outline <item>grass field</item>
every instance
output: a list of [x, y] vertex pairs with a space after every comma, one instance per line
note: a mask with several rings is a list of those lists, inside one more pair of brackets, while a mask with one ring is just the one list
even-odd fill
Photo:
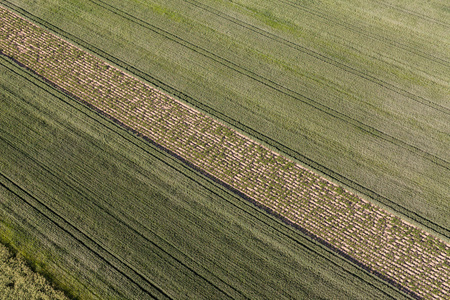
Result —
[[27, 259], [38, 262], [35, 269], [45, 273], [63, 288], [82, 298], [148, 298], [152, 295], [161, 298], [303, 298], [357, 299], [406, 298], [400, 292], [305, 237], [298, 232], [199, 175], [170, 157], [43, 83], [6, 60], [1, 59], [1, 73], [0, 167], [1, 211], [0, 226], [1, 239], [20, 251]]
[[[4, 5], [35, 22], [256, 139], [268, 146], [338, 182], [449, 241], [450, 175], [449, 37], [448, 6], [442, 1], [421, 2], [381, 1], [335, 3], [331, 1], [204, 1], [188, 0], [158, 1], [36, 1], [0, 1]], [[1, 61], [0, 186], [0, 237], [71, 294], [89, 298], [256, 298], [328, 298], [407, 297], [396, 289], [267, 214], [178, 161], [51, 88], [4, 57]], [[16, 39], [3, 45], [3, 54], [24, 56], [22, 63], [37, 71], [47, 61], [58, 64], [44, 72], [36, 71], [80, 99], [87, 97], [100, 103], [90, 103], [201, 168], [233, 190], [237, 189], [265, 206], [301, 226], [365, 267], [370, 266], [384, 280], [393, 280], [413, 296], [422, 295], [431, 298], [448, 293], [448, 246], [403, 222], [367, 204], [352, 206], [335, 186], [316, 178], [277, 181], [281, 171], [291, 174], [292, 164], [263, 155], [239, 153], [246, 148], [231, 130], [223, 136], [224, 147], [237, 141], [240, 149], [231, 147], [232, 155], [215, 147], [201, 153], [196, 146], [211, 147], [210, 142], [220, 137], [224, 129], [212, 140], [202, 140], [191, 128], [210, 136], [211, 120], [204, 124], [193, 110], [184, 118], [185, 133], [166, 131], [167, 139], [161, 139], [161, 118], [170, 125], [183, 113], [172, 104], [154, 110], [124, 103], [139, 101], [140, 85], [123, 79], [106, 66], [103, 76], [80, 61], [72, 70], [92, 75], [75, 76], [64, 66], [67, 54], [50, 43], [45, 49], [54, 49], [52, 60], [26, 43], [33, 33], [22, 31]], [[354, 223], [341, 222], [328, 204], [313, 207], [316, 200], [325, 203], [331, 194], [330, 204], [339, 206], [338, 197], [345, 209], [353, 211]], [[134, 86], [117, 90], [115, 81]], [[276, 171], [264, 172], [261, 163]], [[2, 38], [9, 40], [8, 31], [2, 31]], [[250, 166], [238, 173], [240, 165]], [[398, 245], [394, 252], [387, 245]], [[153, 132], [145, 127], [152, 122]], [[152, 101], [159, 101], [152, 91]], [[222, 152], [211, 156], [210, 150]]]
[[381, 277], [397, 284], [409, 292], [413, 291], [428, 297], [440, 294], [440, 288], [445, 284], [449, 268], [445, 263], [450, 249], [443, 243], [375, 207], [330, 183], [243, 137], [196, 111], [188, 108], [176, 101], [80, 50], [41, 29], [3, 10], [0, 17], [9, 36], [4, 36], [0, 43], [3, 54], [14, 58], [55, 85], [99, 111], [104, 112], [127, 127], [144, 135], [151, 140], [235, 190], [300, 227], [332, 248], [337, 249]]
[[0, 299], [28, 299], [33, 300], [42, 299], [55, 299], [59, 300], [68, 299], [61, 291], [56, 291], [48, 282], [44, 277], [32, 271], [23, 258], [18, 255], [14, 255], [8, 248], [1, 244], [0, 245]]
[[450, 108], [448, 98], [450, 69], [448, 7], [444, 1], [419, 2], [383, 1], [349, 1], [337, 3], [333, 1], [197, 1], [193, 0], [153, 1], [33, 1], [11, 0], [0, 3], [16, 5], [37, 22], [76, 42], [186, 101], [332, 178], [366, 195], [448, 238], [450, 225], [450, 169], [448, 146], [450, 142]]

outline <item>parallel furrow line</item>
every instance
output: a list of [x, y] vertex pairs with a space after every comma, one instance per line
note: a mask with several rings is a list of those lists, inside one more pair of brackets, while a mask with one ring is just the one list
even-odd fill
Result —
[[348, 186], [386, 205], [392, 210], [405, 215], [433, 231], [435, 231], [450, 239], [450, 230], [434, 222], [427, 219], [415, 212], [401, 205], [347, 177], [335, 172], [329, 168], [310, 159], [299, 152], [290, 148], [267, 136], [251, 128], [203, 103], [188, 95], [165, 83], [161, 80], [141, 71], [121, 60], [95, 47], [75, 36], [69, 33], [64, 31], [10, 3], [9, 4], [2, 0], [7, 7], [29, 17], [36, 22], [76, 43], [120, 67], [125, 69], [132, 74], [156, 86], [189, 103], [195, 107], [210, 114], [219, 119], [268, 144], [282, 153], [294, 158], [306, 165], [323, 173], [331, 178]]
[[339, 68], [343, 70], [380, 86], [388, 90], [392, 91], [409, 99], [432, 108], [445, 114], [450, 114], [450, 108], [445, 107], [430, 100], [414, 94], [407, 91], [367, 73], [356, 69], [338, 61], [306, 47], [300, 45], [282, 37], [271, 33], [260, 28], [250, 24], [212, 8], [195, 0], [185, 0], [185, 1], [206, 11], [231, 22], [253, 32], [270, 39], [276, 41], [300, 52], [306, 54], [319, 60]]
[[[174, 256], [152, 240], [147, 236], [130, 225], [120, 217], [105, 207], [94, 201], [89, 202], [110, 217], [116, 220], [125, 227], [151, 244], [156, 248], [164, 253], [196, 275], [203, 279], [225, 295], [231, 298], [233, 297], [219, 287], [214, 283], [183, 262], [178, 258]], [[19, 151], [25, 156], [49, 174], [56, 180], [63, 183], [67, 188], [80, 196], [80, 199], [86, 199], [87, 202], [89, 198], [86, 194], [90, 194], [95, 199], [95, 194], [90, 190], [78, 182], [73, 178], [69, 179], [75, 184], [71, 184], [61, 179], [61, 176], [52, 172], [49, 168], [26, 153], [16, 148], [9, 142], [5, 140], [9, 145]], [[141, 277], [144, 278], [144, 275], [139, 274], [138, 271], [126, 263], [126, 261], [121, 259], [120, 261], [135, 272]], [[146, 230], [147, 230], [168, 244], [179, 252], [178, 249], [144, 226]], [[225, 282], [219, 278], [215, 277], [223, 283]], [[65, 170], [60, 170], [61, 174], [63, 174]], [[239, 293], [234, 287], [230, 286], [234, 290]], [[146, 277], [145, 279], [147, 282], [151, 283]], [[76, 184], [78, 188], [74, 188]], [[182, 252], [181, 255], [185, 255]], [[207, 272], [207, 270], [202, 270]]]
[[[161, 297], [171, 299], [164, 291], [144, 277], [131, 267], [122, 261], [108, 250], [80, 230], [40, 200], [16, 184], [6, 176], [0, 172], [0, 177], [15, 188], [39, 205], [35, 205], [30, 201], [19, 195], [10, 187], [0, 180], [0, 184], [2, 187], [18, 197], [35, 211], [42, 215], [61, 230], [70, 236], [89, 251], [101, 260], [108, 264], [120, 274], [138, 287], [143, 292], [154, 298], [156, 296], [144, 286], [131, 277], [134, 277], [128, 273], [130, 271], [142, 279], [154, 289], [159, 292], [158, 297]], [[106, 259], [105, 256], [112, 258], [113, 259]], [[123, 270], [124, 266], [128, 271]]]
[[272, 80], [268, 79], [242, 67], [231, 61], [221, 57], [208, 50], [183, 39], [169, 32], [135, 17], [99, 0], [89, 0], [95, 3], [104, 3], [101, 6], [120, 16], [138, 24], [177, 43], [186, 47], [195, 52], [227, 67], [274, 90], [297, 100], [335, 118], [343, 121], [359, 129], [407, 150], [413, 153], [417, 154], [450, 171], [450, 163], [445, 160], [430, 153], [418, 147], [411, 145], [384, 132], [368, 125], [356, 119], [342, 113], [288, 88]]
[[[56, 85], [84, 99], [131, 127], [178, 154], [208, 173], [252, 198], [261, 205], [273, 210], [319, 236], [328, 243], [360, 261], [403, 287], [426, 297], [435, 298], [447, 293], [440, 286], [447, 286], [449, 267], [446, 258], [450, 250], [447, 244], [363, 199], [343, 189], [284, 157], [272, 151], [167, 95], [119, 70], [44, 30], [4, 10], [1, 15], [8, 30], [0, 44], [5, 53], [29, 66], [39, 75], [47, 78]], [[294, 182], [294, 188], [286, 189], [286, 184]]]
[[[262, 206], [257, 202], [236, 190], [232, 187], [205, 172], [170, 150], [165, 148], [144, 136], [141, 136], [157, 151], [165, 158], [159, 156], [145, 148], [127, 135], [118, 130], [112, 130], [117, 134], [149, 155], [176, 171], [181, 173], [188, 178], [221, 199], [237, 209], [243, 212], [251, 218], [254, 218], [266, 225], [267, 227], [285, 237], [292, 240], [300, 246], [306, 248], [327, 261], [362, 280], [380, 291], [387, 296], [393, 297], [378, 285], [370, 282], [349, 270], [341, 263], [336, 261], [328, 256], [329, 255], [341, 259], [334, 253], [337, 252], [352, 263], [369, 272], [370, 277], [377, 280], [383, 286], [388, 285], [389, 279], [385, 279], [381, 280], [382, 275], [362, 264], [338, 249], [331, 250], [333, 247], [317, 236], [312, 234], [303, 228], [293, 223], [269, 208]], [[79, 112], [88, 117], [96, 123], [105, 128], [112, 129], [102, 122], [65, 99], [61, 91], [52, 84], [45, 81], [40, 77], [34, 78], [46, 84], [51, 89], [44, 89], [48, 92]], [[196, 175], [192, 175], [190, 169], [223, 186], [226, 189], [219, 189], [226, 194], [234, 198], [237, 195], [250, 202], [242, 202], [243, 207], [230, 200], [228, 197], [223, 195], [197, 179]], [[282, 227], [289, 232], [280, 231], [280, 228], [269, 223], [260, 217], [258, 208], [261, 208], [280, 219], [289, 225], [300, 231], [300, 235], [290, 227]], [[7, 68], [39, 88], [44, 88], [40, 85], [12, 69], [4, 63], [0, 56], [0, 64]], [[102, 113], [108, 119], [129, 130], [134, 131], [134, 130], [123, 124], [112, 116]], [[303, 239], [312, 244], [319, 247], [328, 254], [327, 256], [317, 250], [312, 246], [300, 240]], [[92, 109], [98, 113], [102, 112], [94, 107], [87, 105]], [[78, 101], [88, 104], [82, 100], [74, 97]], [[291, 234], [295, 234], [297, 238], [292, 237]], [[171, 162], [166, 162], [167, 158]], [[327, 247], [322, 247], [322, 245], [327, 245]], [[71, 94], [67, 92], [63, 94]], [[374, 277], [370, 274], [376, 275]], [[315, 241], [319, 242], [318, 245]], [[152, 231], [146, 228], [146, 230]]]
[[[22, 226], [15, 230], [21, 230], [29, 226], [35, 228], [35, 226], [29, 219], [29, 215], [25, 215], [20, 213], [16, 208], [13, 208], [9, 205], [4, 200], [7, 196], [3, 192], [5, 191], [14, 197], [16, 197], [21, 200], [27, 205], [22, 196], [19, 195], [10, 189], [5, 189], [5, 183], [2, 183], [2, 178], [3, 176], [0, 172], [0, 210], [4, 213], [10, 218]], [[55, 261], [51, 263], [55, 266], [68, 277], [70, 281], [74, 280], [78, 282], [85, 290], [97, 299], [101, 300], [103, 299], [96, 290], [95, 291], [84, 283], [79, 280], [74, 273], [69, 271], [58, 261]], [[58, 247], [57, 242], [50, 237], [44, 233], [40, 232], [40, 237], [34, 236], [34, 238], [43, 239], [38, 242], [41, 244], [50, 243], [53, 247]], [[54, 282], [62, 282], [60, 277]], [[0, 217], [0, 228], [3, 221]], [[6, 224], [7, 227], [10, 224]]]
[[331, 22], [344, 27], [350, 30], [364, 35], [372, 39], [380, 41], [390, 45], [404, 50], [415, 54], [421, 57], [435, 62], [448, 67], [450, 66], [450, 62], [444, 59], [430, 54], [417, 49], [389, 39], [383, 36], [372, 33], [372, 34], [363, 30], [356, 26], [344, 21], [339, 21], [334, 18], [328, 16], [324, 13], [317, 11], [305, 6], [300, 4], [299, 2], [295, 2], [286, 0], [279, 0], [285, 3], [292, 7], [297, 8], [316, 16], [321, 18], [327, 21], [327, 22]]
[[409, 15], [421, 18], [427, 21], [433, 22], [440, 25], [450, 28], [450, 23], [444, 22], [445, 21], [435, 19], [427, 15], [422, 14], [415, 11], [410, 10], [403, 8], [387, 3], [383, 1], [372, 0], [372, 1], [384, 6], [388, 7], [392, 9], [396, 10]]

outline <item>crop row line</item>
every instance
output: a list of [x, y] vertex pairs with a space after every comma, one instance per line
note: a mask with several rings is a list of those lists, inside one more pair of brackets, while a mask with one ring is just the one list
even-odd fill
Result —
[[[73, 238], [77, 243], [85, 248], [100, 260], [105, 262], [109, 265], [116, 271], [138, 287], [143, 293], [153, 296], [157, 295], [167, 299], [171, 299], [165, 292], [138, 272], [132, 267], [105, 248], [76, 227], [51, 208], [28, 192], [24, 190], [3, 174], [0, 173], [0, 186], [7, 190], [19, 198], [31, 208], [46, 219], [53, 224], [63, 232]], [[136, 280], [136, 275], [140, 280]], [[141, 280], [147, 284], [142, 284]], [[134, 275], [129, 274], [134, 272]], [[19, 195], [20, 192], [23, 196]], [[146, 287], [143, 285], [149, 285]]]
[[416, 48], [408, 46], [398, 42], [389, 39], [384, 36], [362, 30], [360, 27], [356, 26], [344, 21], [338, 21], [334, 18], [328, 16], [324, 13], [310, 8], [297, 2], [286, 0], [279, 0], [285, 3], [292, 7], [303, 10], [308, 13], [321, 18], [327, 21], [344, 27], [350, 30], [364, 35], [372, 39], [374, 39], [390, 45], [407, 51], [415, 54], [424, 58], [441, 64], [445, 66], [450, 66], [450, 62], [434, 55], [431, 55]]
[[[448, 292], [441, 288], [450, 274], [447, 258], [450, 252], [449, 246], [423, 231], [410, 225], [351, 193], [344, 190], [313, 173], [211, 119], [113, 67], [21, 19], [9, 15], [8, 30], [11, 34], [1, 44], [4, 54], [13, 57], [56, 85], [108, 113], [121, 122], [139, 132], [237, 190], [316, 235], [334, 247], [344, 249], [348, 255], [399, 284], [406, 289], [427, 298], [435, 298]], [[386, 226], [377, 227], [375, 234], [370, 229], [374, 226], [374, 219], [381, 219]], [[287, 181], [294, 182], [294, 188], [288, 192], [283, 188]], [[404, 260], [395, 257], [407, 258], [415, 268], [406, 267]], [[238, 181], [234, 179], [238, 173], [247, 174]], [[377, 245], [386, 251], [376, 251], [370, 244]], [[49, 51], [49, 44], [57, 48], [56, 53]], [[79, 78], [86, 80], [90, 84], [79, 84]], [[210, 132], [213, 137], [203, 134], [204, 130]], [[119, 96], [116, 91], [120, 90], [126, 96]], [[244, 162], [247, 167], [242, 168], [239, 162]], [[414, 246], [407, 248], [403, 245], [409, 243]], [[437, 280], [429, 279], [434, 273]], [[197, 146], [202, 145], [203, 151]], [[405, 269], [408, 274], [405, 278]]]
[[356, 119], [327, 106], [311, 98], [305, 96], [272, 80], [264, 77], [250, 70], [244, 68], [235, 63], [208, 50], [183, 39], [178, 36], [156, 26], [135, 17], [100, 0], [89, 0], [115, 14], [127, 19], [170, 40], [187, 48], [222, 65], [263, 85], [303, 103], [308, 105], [328, 115], [345, 122], [361, 130], [411, 152], [417, 154], [434, 163], [450, 171], [450, 163], [445, 160], [418, 147], [407, 143], [384, 132], [366, 124]]
[[374, 2], [378, 3], [379, 4], [401, 12], [410, 15], [421, 18], [425, 20], [433, 22], [441, 25], [446, 27], [450, 27], [450, 24], [441, 20], [438, 20], [431, 17], [427, 15], [422, 14], [415, 11], [410, 10], [406, 9], [387, 3], [383, 1], [379, 1], [375, 0]]
[[[190, 179], [197, 183], [228, 203], [243, 212], [250, 217], [255, 218], [262, 222], [273, 230], [286, 237], [293, 240], [296, 244], [309, 250], [336, 266], [357, 277], [386, 295], [392, 297], [392, 295], [386, 292], [381, 286], [388, 284], [389, 280], [376, 272], [369, 269], [364, 265], [341, 252], [329, 245], [325, 248], [321, 246], [327, 243], [318, 237], [307, 232], [302, 228], [272, 211], [269, 213], [275, 215], [285, 223], [287, 223], [293, 227], [283, 227], [285, 231], [264, 220], [259, 217], [259, 212], [255, 214], [258, 209], [257, 207], [267, 210], [267, 207], [263, 207], [257, 202], [229, 186], [221, 182], [217, 182], [217, 179], [199, 169], [168, 149], [164, 148], [137, 132], [136, 133], [158, 151], [161, 155], [150, 151], [128, 136], [108, 126], [108, 125], [82, 110], [72, 102], [68, 102], [58, 89], [52, 84], [41, 77], [33, 78], [37, 80], [42, 80], [47, 84], [44, 86], [38, 83], [12, 69], [10, 65], [6, 65], [0, 56], [0, 64], [26, 80], [40, 88], [44, 88], [49, 93], [83, 114], [100, 125], [112, 130], [126, 140], [171, 168], [182, 173]], [[375, 284], [344, 266], [341, 261], [345, 259], [369, 272], [366, 276], [374, 279], [378, 279], [379, 283]], [[225, 195], [212, 188], [197, 179], [198, 175], [193, 175], [189, 169], [193, 169], [200, 173], [207, 178], [225, 187], [221, 190]], [[119, 122], [110, 115], [106, 114], [82, 99], [70, 95], [96, 112], [103, 115], [114, 122], [128, 130], [134, 132], [131, 128]], [[232, 201], [227, 196], [235, 197], [236, 193], [250, 202], [242, 202], [243, 206], [238, 205]], [[345, 258], [342, 258], [335, 253], [337, 252]], [[319, 251], [314, 247], [320, 247], [321, 251]], [[162, 154], [168, 152], [169, 156]], [[300, 235], [295, 229], [301, 231]], [[162, 239], [166, 244], [168, 242]], [[321, 252], [325, 250], [325, 254]], [[313, 241], [318, 241], [318, 244]], [[177, 166], [173, 165], [175, 162]]]
[[439, 233], [449, 238], [449, 230], [441, 225], [427, 219], [405, 207], [400, 205], [351, 179], [348, 178], [306, 157], [300, 153], [247, 126], [235, 120], [224, 114], [167, 84], [158, 79], [147, 74], [97, 48], [73, 35], [60, 29], [12, 4], [1, 0], [6, 6], [13, 10], [17, 11], [45, 27], [48, 28], [88, 49], [97, 55], [106, 59], [125, 69], [134, 75], [151, 83], [155, 86], [167, 91], [201, 110], [209, 113], [217, 118], [242, 130], [248, 134], [270, 145], [279, 151], [297, 159], [304, 164], [324, 173], [331, 178], [377, 200], [395, 211], [406, 215], [415, 221], [430, 229]]
[[[105, 206], [98, 203], [89, 201], [89, 202], [107, 215], [116, 220], [129, 230], [144, 239], [156, 248], [164, 253], [178, 263], [185, 266], [190, 271], [200, 277], [226, 295], [231, 298], [236, 298], [231, 296], [214, 282], [199, 273], [211, 273], [196, 262], [193, 259], [189, 257], [189, 262], [185, 262], [187, 257], [174, 246], [159, 236], [147, 227], [138, 222], [133, 222], [145, 230], [140, 231], [125, 221], [124, 218], [113, 213], [113, 208], [109, 209]], [[65, 170], [58, 170], [58, 167], [54, 168], [60, 172], [58, 175], [52, 172], [43, 164], [22, 151], [21, 153], [36, 164], [43, 170], [56, 180], [62, 182], [67, 188], [67, 190], [72, 190], [74, 194], [80, 195], [80, 199], [87, 199], [94, 197], [95, 199], [95, 194], [90, 190], [72, 178], [66, 178], [72, 182], [69, 183], [62, 179], [65, 172]], [[149, 232], [170, 248], [176, 250], [177, 254], [174, 254], [173, 251], [169, 251], [159, 244], [154, 242], [151, 238], [148, 237], [147, 232]], [[13, 146], [13, 144], [5, 139], [2, 140], [18, 151], [21, 151], [19, 149]], [[220, 280], [222, 286], [224, 284], [223, 280], [214, 275], [214, 281]], [[202, 270], [196, 270], [191, 264], [197, 265]], [[235, 287], [229, 286], [231, 288], [236, 292], [241, 293], [234, 288]], [[22, 98], [23, 101], [28, 103], [28, 100]], [[55, 120], [55, 123], [62, 125], [61, 123]], [[122, 259], [121, 261], [127, 266], [129, 267]], [[182, 262], [180, 255], [184, 258]], [[74, 188], [75, 184], [78, 188]]]
[[[28, 204], [22, 200], [22, 198], [12, 191], [12, 187], [5, 189], [5, 183], [1, 181], [3, 176], [0, 172], [0, 211], [8, 216], [8, 222], [15, 222], [22, 226], [13, 228], [22, 234], [23, 230], [30, 227], [34, 229], [36, 224], [30, 220], [30, 212], [28, 209], [28, 214], [24, 214], [16, 207], [11, 207], [5, 200], [11, 195], [23, 201], [18, 201], [14, 204], [22, 203], [28, 208], [30, 208]], [[98, 292], [93, 290], [93, 289], [82, 282], [78, 281], [75, 273], [67, 270], [59, 261], [54, 261], [53, 265], [61, 271], [70, 280], [76, 280], [82, 287], [83, 293], [87, 295], [89, 294], [99, 300], [103, 299]], [[34, 237], [38, 237], [40, 245], [51, 245], [54, 247], [58, 247], [58, 241], [42, 232], [38, 232]], [[60, 277], [54, 279], [54, 283], [61, 283], [65, 281]], [[13, 245], [14, 241], [11, 239], [6, 241], [6, 245]], [[0, 218], [0, 228], [3, 225], [9, 226], [9, 223], [1, 224], [5, 221]], [[63, 291], [68, 294], [69, 297], [73, 295], [73, 291]]]
[[248, 30], [270, 39], [278, 42], [291, 48], [315, 58], [323, 62], [327, 63], [366, 80], [405, 97], [411, 100], [427, 106], [445, 114], [450, 114], [450, 108], [445, 107], [430, 100], [414, 94], [407, 91], [367, 73], [354, 68], [338, 61], [306, 47], [300, 45], [280, 36], [276, 35], [231, 16], [210, 7], [195, 0], [183, 0], [189, 3], [219, 17], [238, 25]]

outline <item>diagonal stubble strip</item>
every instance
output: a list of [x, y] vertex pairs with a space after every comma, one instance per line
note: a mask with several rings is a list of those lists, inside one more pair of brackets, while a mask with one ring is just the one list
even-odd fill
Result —
[[290, 222], [297, 225], [314, 237], [388, 281], [413, 295], [430, 299], [450, 298], [450, 246], [437, 238], [370, 203], [246, 137], [131, 76], [5, 9], [0, 6], [0, 50], [2, 54], [15, 60], [58, 87], [92, 106], [172, 152]]

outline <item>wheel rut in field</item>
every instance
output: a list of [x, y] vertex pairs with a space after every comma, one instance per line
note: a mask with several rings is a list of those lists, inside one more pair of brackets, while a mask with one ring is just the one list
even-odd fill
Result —
[[86, 102], [127, 126], [173, 152], [195, 166], [295, 224], [357, 261], [385, 280], [414, 296], [429, 298], [448, 297], [450, 270], [449, 260], [450, 248], [447, 244], [336, 185], [199, 112], [72, 45], [2, 8], [0, 18], [5, 25], [1, 33], [0, 48], [4, 55], [12, 58], [61, 89]]
[[331, 178], [348, 186], [365, 195], [367, 195], [385, 205], [397, 213], [405, 215], [427, 228], [450, 239], [450, 230], [438, 224], [395, 202], [375, 191], [364, 186], [355, 180], [342, 175], [319, 163], [310, 159], [301, 153], [286, 146], [266, 135], [245, 125], [234, 119], [197, 100], [193, 97], [184, 93], [154, 77], [137, 69], [123, 61], [116, 58], [75, 36], [37, 17], [6, 1], [1, 1], [11, 9], [17, 11], [31, 19], [35, 22], [78, 44], [99, 56], [126, 70], [136, 76], [150, 83], [154, 86], [170, 93], [187, 102], [193, 106], [212, 115], [220, 120], [225, 122], [241, 130], [247, 134], [264, 142], [273, 147], [278, 151], [296, 159], [305, 165], [321, 172]]

